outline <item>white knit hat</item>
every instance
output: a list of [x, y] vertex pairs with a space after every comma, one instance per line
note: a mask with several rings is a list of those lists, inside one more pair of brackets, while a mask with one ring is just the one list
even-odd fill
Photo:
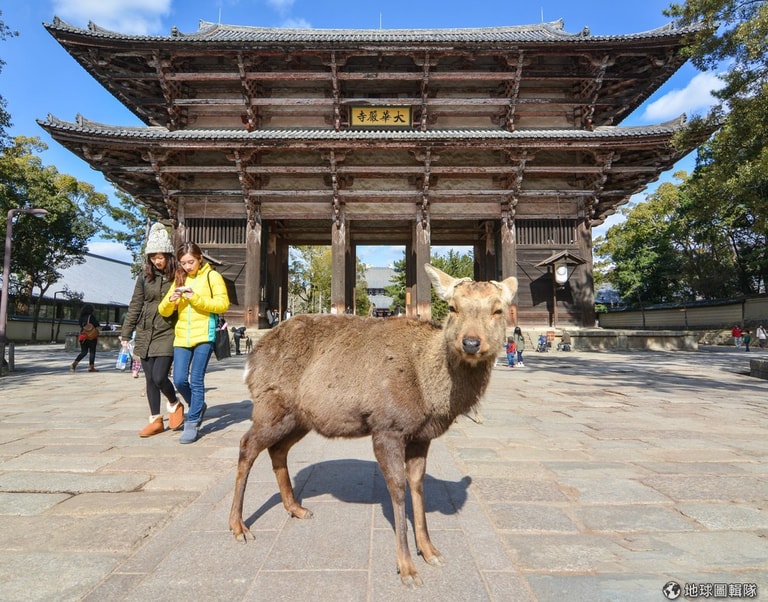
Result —
[[145, 255], [151, 255], [157, 253], [163, 253], [174, 254], [174, 249], [169, 234], [163, 225], [159, 223], [155, 223], [151, 228], [146, 244], [145, 251]]

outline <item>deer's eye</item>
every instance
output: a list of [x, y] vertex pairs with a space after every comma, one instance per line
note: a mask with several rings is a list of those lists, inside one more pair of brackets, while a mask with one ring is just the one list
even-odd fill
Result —
[[451, 313], [456, 313], [456, 310], [454, 306], [450, 305], [449, 304], [448, 311]]
[[503, 310], [501, 309], [497, 309], [493, 312], [495, 316], [496, 315], [501, 315], [503, 314]]

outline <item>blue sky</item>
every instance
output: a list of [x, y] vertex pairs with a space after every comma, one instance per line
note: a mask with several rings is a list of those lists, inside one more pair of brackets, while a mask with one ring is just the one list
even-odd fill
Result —
[[[9, 134], [40, 137], [50, 148], [43, 155], [43, 162], [94, 185], [97, 190], [112, 195], [113, 188], [101, 175], [50, 138], [35, 122], [49, 115], [73, 121], [78, 113], [91, 120], [116, 125], [141, 125], [137, 119], [94, 80], [60, 47], [42, 26], [56, 16], [72, 24], [85, 27], [89, 21], [107, 29], [127, 33], [168, 35], [174, 26], [184, 33], [198, 30], [200, 20], [238, 25], [327, 28], [442, 28], [522, 25], [563, 19], [566, 32], [577, 33], [587, 26], [594, 35], [637, 33], [656, 28], [670, 22], [661, 12], [671, 3], [667, 0], [646, 0], [642, 2], [622, 2], [603, 0], [540, 0], [536, 2], [429, 0], [418, 2], [396, 0], [359, 2], [344, 0], [32, 0], [18, 1], [0, 3], [4, 23], [21, 34], [0, 44], [0, 56], [7, 63], [0, 74], [0, 94], [6, 99], [13, 123]], [[688, 63], [621, 125], [637, 125], [663, 122], [683, 115], [703, 114], [713, 102], [709, 91], [719, 84], [713, 73], [701, 73]], [[383, 267], [402, 257], [402, 247], [358, 247], [358, 257], [365, 263]], [[694, 155], [689, 155], [632, 201], [641, 200], [662, 181], [671, 180], [674, 170], [692, 171]], [[91, 252], [129, 261], [126, 250], [99, 241], [88, 244]], [[618, 217], [593, 231], [596, 236], [604, 232]]]

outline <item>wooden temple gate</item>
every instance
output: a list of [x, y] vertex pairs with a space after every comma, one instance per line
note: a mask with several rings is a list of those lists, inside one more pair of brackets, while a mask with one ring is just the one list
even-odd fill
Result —
[[[45, 26], [67, 52], [145, 123], [144, 128], [97, 124], [81, 118], [69, 123], [50, 116], [40, 126], [109, 180], [147, 206], [151, 216], [174, 227], [178, 241], [194, 240], [213, 258], [232, 288], [232, 318], [254, 326], [268, 307], [285, 307], [288, 293], [288, 248], [293, 245], [330, 245], [332, 249], [332, 308], [340, 313], [353, 304], [356, 248], [360, 245], [394, 244], [406, 247], [408, 315], [430, 317], [430, 286], [422, 265], [429, 261], [431, 245], [472, 246], [477, 279], [520, 279], [515, 319], [528, 324], [560, 321], [575, 326], [593, 326], [592, 229], [692, 149], [673, 147], [672, 137], [684, 127], [684, 118], [665, 124], [637, 127], [615, 126], [647, 98], [683, 63], [682, 41], [686, 31], [669, 27], [630, 36], [591, 36], [588, 31], [566, 34], [560, 22], [514, 27], [438, 30], [311, 30], [240, 27], [203, 22], [196, 33], [154, 37], [126, 35], [91, 26], [84, 30], [57, 20]], [[563, 256], [580, 258], [566, 265], [556, 261]], [[558, 268], [566, 279], [558, 284]]]

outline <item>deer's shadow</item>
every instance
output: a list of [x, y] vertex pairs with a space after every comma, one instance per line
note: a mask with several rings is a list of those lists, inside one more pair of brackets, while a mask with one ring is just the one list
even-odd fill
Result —
[[[391, 499], [385, 481], [377, 463], [373, 461], [352, 459], [344, 459], [319, 462], [302, 468], [292, 479], [297, 500], [303, 505], [309, 505], [312, 497], [329, 496], [344, 502], [359, 504], [380, 504], [384, 516], [394, 528], [394, 517]], [[423, 486], [425, 509], [427, 514], [436, 512], [445, 515], [451, 515], [457, 513], [466, 504], [471, 477], [467, 476], [456, 482], [438, 479], [426, 473]], [[283, 504], [278, 491], [244, 521], [249, 527], [272, 508]], [[409, 488], [406, 497], [406, 511], [408, 518], [412, 521], [413, 513]]]

